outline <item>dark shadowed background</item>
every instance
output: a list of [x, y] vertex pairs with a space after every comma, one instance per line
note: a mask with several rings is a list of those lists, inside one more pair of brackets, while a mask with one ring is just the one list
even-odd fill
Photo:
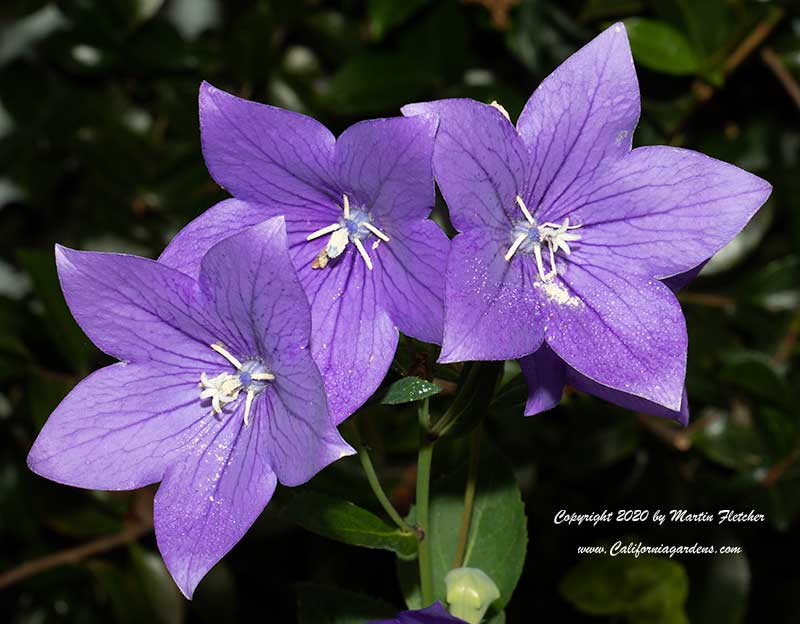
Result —
[[[247, 536], [200, 585], [191, 604], [180, 597], [161, 562], [149, 524], [153, 489], [129, 493], [86, 492], [48, 482], [27, 471], [24, 457], [48, 414], [81, 377], [108, 361], [77, 328], [63, 302], [54, 272], [53, 244], [156, 256], [179, 227], [225, 196], [205, 171], [199, 144], [196, 92], [203, 78], [238, 95], [313, 115], [337, 133], [358, 119], [396, 115], [408, 101], [458, 96], [500, 101], [515, 119], [532, 90], [555, 66], [615, 19], [626, 20], [644, 97], [636, 144], [678, 144], [733, 162], [771, 181], [775, 193], [748, 228], [707, 266], [703, 275], [679, 295], [688, 319], [690, 342], [688, 386], [693, 419], [686, 430], [572, 392], [556, 410], [534, 418], [522, 418], [523, 382], [511, 375], [486, 417], [487, 436], [511, 459], [525, 502], [530, 540], [524, 572], [506, 612], [507, 622], [595, 622], [794, 623], [800, 620], [800, 438], [798, 341], [800, 315], [800, 14], [789, 2], [734, 0], [369, 0], [365, 2], [173, 0], [4, 0], [0, 6], [0, 586], [0, 621], [14, 624], [127, 622], [288, 622], [346, 624], [364, 620], [319, 615], [349, 601], [347, 589], [402, 607], [392, 553], [344, 546], [300, 529], [282, 512], [292, 493], [283, 489]], [[413, 410], [375, 405], [365, 408], [358, 419], [396, 504], [405, 510], [413, 498], [415, 435]], [[569, 528], [553, 525], [553, 515], [562, 507], [577, 512], [625, 509], [754, 510], [767, 516], [763, 523], [663, 525], [636, 523]], [[578, 558], [577, 546], [630, 538], [655, 544], [741, 546], [741, 555], [627, 559]], [[377, 510], [355, 459], [349, 458], [326, 470], [315, 483]], [[437, 448], [436, 475], [458, 465], [466, 441], [457, 438]], [[394, 377], [408, 367], [410, 343], [402, 342]]]

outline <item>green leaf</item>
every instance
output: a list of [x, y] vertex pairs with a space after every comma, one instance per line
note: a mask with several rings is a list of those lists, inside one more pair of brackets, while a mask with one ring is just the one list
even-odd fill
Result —
[[368, 11], [370, 19], [373, 36], [377, 39], [381, 39], [388, 30], [403, 23], [430, 1], [428, 0], [404, 0], [400, 2], [396, 0], [369, 0], [368, 5]]
[[33, 422], [38, 428], [42, 427], [49, 416], [74, 386], [77, 380], [54, 373], [35, 369], [31, 373], [29, 379], [29, 391], [30, 409]]
[[720, 380], [728, 382], [752, 395], [773, 403], [782, 404], [791, 404], [792, 398], [792, 393], [783, 375], [770, 356], [764, 353], [756, 351], [738, 351], [727, 354], [724, 358], [723, 365], [719, 375]]
[[[498, 611], [502, 610], [510, 599], [522, 572], [527, 547], [527, 522], [519, 488], [509, 463], [495, 448], [484, 442], [482, 449], [472, 520], [465, 550], [464, 566], [479, 568], [495, 582], [501, 595], [493, 607]], [[433, 487], [430, 510], [431, 557], [433, 570], [434, 598], [444, 602], [446, 595], [444, 577], [451, 568], [456, 550], [463, 506], [463, 495], [467, 470], [465, 466], [435, 483]], [[398, 562], [398, 573], [407, 605], [413, 609], [421, 608], [421, 598], [417, 584], [416, 566], [405, 562]], [[497, 617], [497, 612], [490, 611], [489, 618]]]
[[407, 533], [394, 526], [389, 524], [371, 512], [348, 501], [312, 491], [304, 491], [295, 495], [287, 506], [284, 512], [289, 519], [307, 530], [331, 539], [356, 546], [394, 551], [400, 558], [411, 559], [417, 554], [417, 537], [412, 533]]
[[130, 548], [134, 571], [142, 588], [142, 594], [146, 600], [153, 616], [149, 621], [156, 624], [180, 624], [184, 621], [185, 601], [170, 575], [161, 557], [155, 553], [143, 549], [135, 545]]
[[34, 291], [41, 301], [45, 309], [44, 328], [49, 334], [73, 371], [83, 374], [88, 370], [90, 361], [96, 351], [73, 319], [65, 302], [61, 291], [56, 271], [55, 260], [52, 252], [45, 252], [37, 250], [19, 250], [17, 255], [21, 265], [29, 274], [33, 282]]
[[411, 376], [402, 378], [392, 384], [381, 402], [385, 404], [393, 405], [416, 401], [429, 397], [441, 392], [442, 388], [439, 386], [417, 377]]
[[675, 75], [690, 75], [696, 73], [698, 69], [698, 64], [696, 56], [689, 42], [684, 35], [665, 22], [646, 18], [632, 18], [625, 21], [633, 54], [637, 62], [655, 71]]
[[298, 602], [298, 624], [363, 624], [367, 621], [390, 618], [396, 615], [397, 609], [379, 600], [357, 593], [337, 588], [306, 583], [297, 586]]
[[563, 597], [581, 612], [592, 615], [622, 615], [632, 624], [648, 623], [681, 624], [688, 622], [683, 607], [688, 595], [688, 577], [682, 565], [674, 560], [647, 554], [636, 557], [632, 555], [619, 555], [615, 557], [606, 554], [585, 557], [569, 571], [562, 581], [560, 588]]
[[353, 59], [340, 67], [330, 80], [321, 98], [324, 105], [336, 113], [353, 115], [394, 110], [404, 101], [412, 101], [424, 95], [429, 87], [437, 81], [435, 74], [416, 60], [403, 53], [389, 55], [372, 52], [368, 52]]
[[747, 472], [762, 466], [767, 450], [763, 441], [758, 432], [751, 423], [737, 424], [731, 416], [723, 412], [717, 412], [708, 409], [700, 416], [710, 419], [710, 424], [696, 432], [693, 437], [693, 443], [711, 460], [729, 468]]
[[[705, 573], [697, 587], [693, 579], [691, 595], [688, 604], [688, 609], [692, 622], [712, 622], [717, 621], [732, 624], [740, 624], [745, 621], [750, 584], [751, 575], [747, 557], [742, 553], [708, 558], [705, 562]], [[725, 543], [732, 545], [732, 541], [729, 535], [725, 535]]]

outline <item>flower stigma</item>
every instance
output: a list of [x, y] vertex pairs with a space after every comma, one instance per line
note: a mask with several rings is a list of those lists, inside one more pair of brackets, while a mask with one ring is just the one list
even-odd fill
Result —
[[372, 261], [364, 245], [363, 241], [371, 235], [378, 237], [371, 249], [375, 250], [380, 241], [388, 242], [390, 238], [384, 233], [372, 224], [370, 216], [367, 212], [358, 208], [351, 208], [348, 196], [343, 194], [343, 214], [336, 222], [315, 231], [308, 235], [306, 240], [310, 241], [330, 234], [327, 244], [316, 257], [312, 264], [312, 269], [322, 269], [326, 267], [330, 259], [336, 258], [343, 253], [349, 243], [353, 243], [369, 270], [373, 270]]
[[222, 373], [214, 377], [209, 378], [205, 372], [201, 373], [199, 385], [202, 389], [200, 396], [202, 400], [211, 399], [212, 412], [217, 415], [222, 414], [226, 405], [237, 400], [241, 392], [246, 392], [244, 418], [245, 427], [249, 425], [249, 417], [253, 401], [256, 395], [267, 387], [267, 382], [274, 380], [275, 376], [268, 371], [264, 363], [258, 358], [250, 358], [242, 362], [234, 356], [220, 343], [216, 343], [209, 346], [223, 357], [236, 369], [237, 373]]
[[[557, 273], [555, 254], [561, 250], [566, 255], [570, 255], [571, 251], [569, 243], [580, 240], [581, 236], [570, 231], [580, 228], [582, 225], [570, 225], [568, 217], [560, 224], [549, 222], [538, 224], [519, 195], [516, 195], [516, 202], [520, 208], [525, 218], [513, 224], [511, 235], [512, 243], [504, 258], [508, 263], [517, 252], [533, 254], [535, 258], [539, 275], [542, 281], [550, 281]], [[542, 249], [546, 244], [549, 257], [550, 271], [545, 273]]]

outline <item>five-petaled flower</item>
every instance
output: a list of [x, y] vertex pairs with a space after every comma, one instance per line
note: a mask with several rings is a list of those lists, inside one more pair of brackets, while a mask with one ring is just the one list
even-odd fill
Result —
[[769, 183], [733, 166], [692, 151], [670, 147], [642, 147], [632, 150], [632, 136], [640, 114], [638, 83], [624, 26], [616, 23], [557, 68], [532, 95], [514, 128], [502, 108], [460, 98], [404, 106], [404, 115], [428, 114], [440, 121], [434, 152], [434, 172], [459, 234], [453, 239], [447, 265], [443, 362], [519, 358], [530, 389], [526, 415], [557, 405], [566, 382], [630, 408], [686, 420], [687, 412], [684, 390], [687, 344], [685, 321], [676, 298], [663, 280], [696, 268], [733, 238], [771, 194]]
[[157, 542], [169, 570], [185, 595], [190, 597], [201, 578], [239, 540], [269, 502], [278, 481], [291, 487], [304, 483], [329, 463], [354, 451], [338, 434], [329, 414], [322, 379], [308, 348], [311, 322], [308, 304], [290, 262], [283, 219], [275, 218], [220, 241], [203, 256], [197, 280], [153, 260], [118, 254], [83, 252], [57, 247], [57, 264], [63, 291], [75, 319], [99, 348], [122, 361], [95, 372], [76, 387], [50, 416], [31, 450], [27, 463], [34, 472], [58, 482], [93, 489], [126, 490], [162, 481], [155, 498], [154, 517]]
[[362, 404], [379, 386], [392, 360], [399, 331], [424, 341], [441, 344], [443, 316], [444, 267], [449, 244], [446, 234], [428, 217], [434, 204], [434, 186], [431, 161], [436, 123], [428, 118], [390, 118], [361, 122], [349, 128], [337, 139], [319, 122], [300, 114], [240, 99], [204, 83], [200, 92], [200, 114], [203, 152], [211, 176], [235, 197], [213, 207], [179, 232], [159, 260], [190, 275], [196, 275], [204, 251], [223, 237], [275, 215], [285, 215], [291, 257], [311, 306], [312, 324], [311, 351], [323, 374], [334, 419], [338, 424]]
[[449, 614], [442, 604], [438, 602], [422, 610], [400, 612], [396, 618], [389, 620], [374, 621], [369, 624], [456, 624], [458, 623], [465, 624], [464, 621]]

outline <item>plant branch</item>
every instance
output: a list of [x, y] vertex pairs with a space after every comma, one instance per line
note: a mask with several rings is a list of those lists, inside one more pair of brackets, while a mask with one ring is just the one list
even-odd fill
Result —
[[[783, 9], [774, 6], [769, 12], [741, 42], [727, 58], [722, 68], [722, 75], [726, 76], [733, 72], [739, 65], [764, 43], [784, 15]], [[696, 100], [682, 119], [669, 134], [670, 144], [675, 145], [681, 142], [679, 136], [688, 123], [689, 119], [703, 104], [711, 99], [715, 92], [714, 87], [699, 79], [691, 86]]]
[[134, 504], [134, 511], [132, 520], [118, 533], [101, 537], [73, 548], [67, 549], [39, 558], [28, 561], [0, 575], [0, 589], [4, 588], [33, 576], [64, 565], [75, 565], [86, 559], [135, 542], [153, 529], [152, 512], [145, 500], [152, 498], [144, 494], [152, 491], [148, 488], [139, 492], [139, 498]]
[[779, 344], [777, 349], [773, 357], [773, 361], [777, 364], [784, 364], [790, 359], [793, 353], [800, 335], [800, 307], [795, 313], [789, 324], [787, 332]]
[[792, 74], [786, 67], [777, 53], [769, 46], [765, 46], [761, 51], [761, 58], [776, 76], [792, 99], [796, 106], [800, 109], [800, 86]]
[[452, 565], [453, 569], [461, 567], [464, 562], [467, 541], [469, 534], [473, 513], [480, 459], [481, 427], [479, 424], [473, 431], [470, 439], [469, 462], [467, 480], [464, 496], [464, 500], [456, 552]]

